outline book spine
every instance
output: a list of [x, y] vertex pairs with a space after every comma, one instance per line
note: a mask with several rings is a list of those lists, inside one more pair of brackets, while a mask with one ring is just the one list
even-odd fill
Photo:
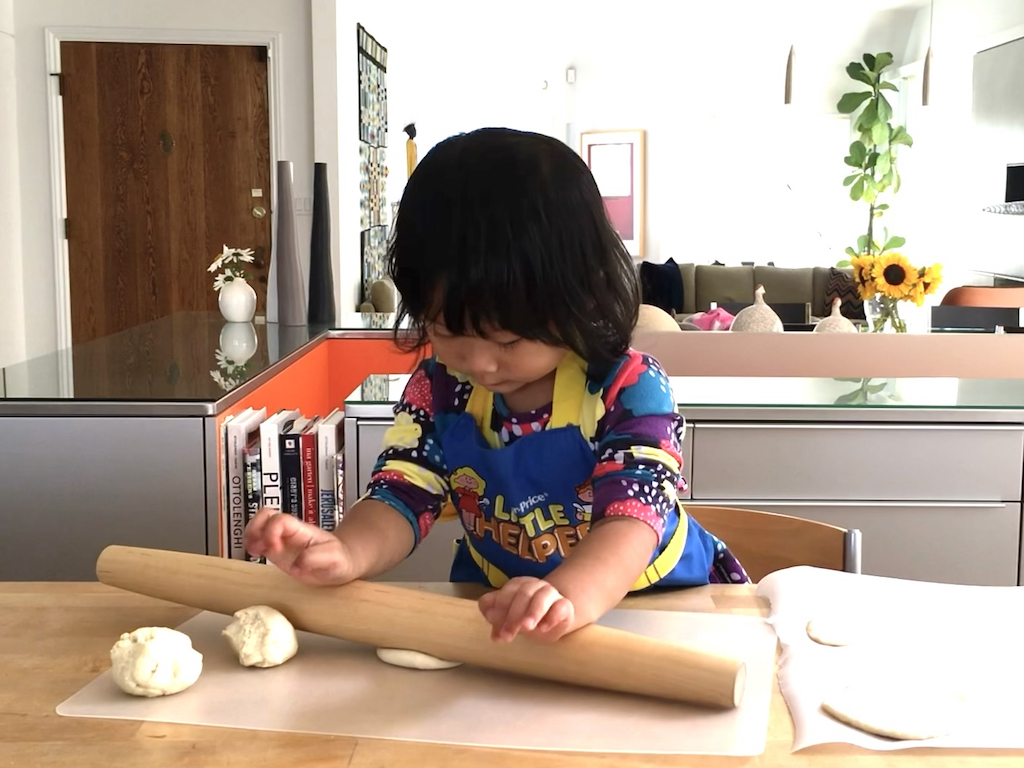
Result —
[[227, 525], [227, 556], [232, 559], [245, 559], [243, 540], [245, 521], [245, 506], [244, 455], [246, 435], [244, 429], [245, 425], [244, 421], [238, 424], [232, 423], [228, 428]]
[[[261, 507], [261, 461], [259, 441], [255, 440], [246, 449], [245, 459], [246, 471], [246, 505], [245, 524], [247, 525], [259, 511]], [[246, 551], [246, 559], [252, 562], [259, 562], [262, 558], [249, 555]]]
[[319, 524], [318, 505], [318, 498], [316, 434], [309, 432], [304, 432], [300, 438], [301, 460], [301, 471], [302, 517], [305, 522], [314, 526]]
[[260, 459], [261, 469], [261, 500], [262, 506], [279, 511], [282, 507], [281, 490], [279, 431], [276, 421], [261, 425]]
[[345, 462], [344, 451], [342, 450], [335, 455], [334, 463], [336, 488], [335, 525], [339, 524], [343, 518], [345, 510]]
[[287, 434], [280, 437], [280, 471], [282, 492], [281, 493], [281, 511], [303, 519], [301, 496], [301, 461], [298, 435]]
[[337, 425], [321, 425], [318, 436], [319, 484], [319, 526], [325, 530], [333, 531], [336, 525], [338, 499], [336, 489], [336, 479], [335, 460], [337, 453]]

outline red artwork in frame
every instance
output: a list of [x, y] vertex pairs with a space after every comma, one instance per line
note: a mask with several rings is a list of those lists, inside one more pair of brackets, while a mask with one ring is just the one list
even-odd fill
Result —
[[593, 174], [604, 201], [606, 211], [610, 221], [631, 255], [637, 258], [643, 258], [644, 222], [644, 131], [640, 130], [608, 131], [582, 132], [580, 138], [580, 154]]

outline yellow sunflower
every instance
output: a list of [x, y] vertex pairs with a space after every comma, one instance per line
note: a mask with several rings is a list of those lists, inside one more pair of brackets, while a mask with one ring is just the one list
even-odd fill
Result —
[[850, 261], [852, 267], [854, 280], [862, 300], [869, 300], [875, 295], [876, 291], [874, 280], [872, 276], [872, 268], [875, 258], [870, 255], [866, 254], [851, 257]]
[[884, 296], [899, 300], [909, 298], [918, 280], [918, 272], [901, 253], [892, 252], [876, 257], [872, 268], [872, 276], [874, 280], [876, 291]]
[[941, 270], [942, 268], [940, 264], [933, 265], [919, 270], [919, 276], [909, 296], [917, 306], [922, 306], [926, 296], [933, 294], [936, 292], [942, 280]]

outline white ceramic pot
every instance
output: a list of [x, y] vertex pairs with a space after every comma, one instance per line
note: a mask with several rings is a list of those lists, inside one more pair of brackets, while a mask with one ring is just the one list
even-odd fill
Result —
[[258, 347], [257, 336], [255, 326], [248, 322], [228, 322], [221, 328], [219, 349], [227, 359], [231, 360], [236, 366], [245, 364], [255, 353]]
[[234, 323], [248, 323], [253, 319], [256, 307], [256, 294], [253, 288], [243, 279], [237, 278], [223, 285], [219, 293], [218, 302], [219, 308], [225, 320]]

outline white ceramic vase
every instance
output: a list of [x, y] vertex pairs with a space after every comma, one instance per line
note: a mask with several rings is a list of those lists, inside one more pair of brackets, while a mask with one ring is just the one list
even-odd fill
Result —
[[253, 319], [256, 307], [256, 292], [243, 278], [235, 278], [223, 286], [219, 292], [218, 305], [222, 315], [228, 322], [237, 323], [248, 323]]
[[257, 333], [254, 324], [247, 322], [228, 322], [221, 328], [219, 350], [223, 353], [225, 358], [232, 361], [235, 366], [244, 365], [255, 353], [258, 347]]

